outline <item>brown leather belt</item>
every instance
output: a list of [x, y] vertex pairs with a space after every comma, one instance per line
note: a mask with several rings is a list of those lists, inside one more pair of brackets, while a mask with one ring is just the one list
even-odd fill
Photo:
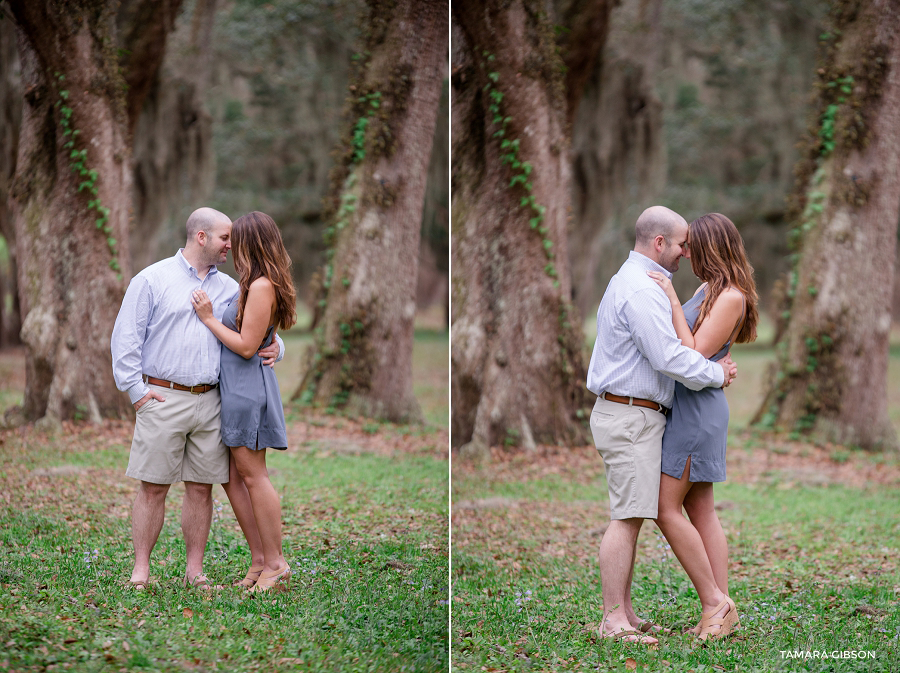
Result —
[[219, 383], [213, 384], [206, 384], [190, 386], [186, 386], [165, 380], [155, 378], [144, 375], [143, 378], [146, 383], [154, 385], [161, 386], [176, 390], [189, 392], [193, 394], [201, 394], [216, 389]]
[[638, 406], [652, 409], [661, 413], [665, 416], [669, 410], [659, 403], [646, 399], [615, 395], [607, 392], [602, 392], [599, 397], [608, 401], [629, 405]]

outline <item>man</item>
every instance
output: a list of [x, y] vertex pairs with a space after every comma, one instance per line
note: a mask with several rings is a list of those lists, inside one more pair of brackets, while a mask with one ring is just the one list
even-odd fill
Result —
[[655, 626], [637, 618], [631, 603], [631, 588], [638, 534], [644, 519], [656, 519], [659, 492], [662, 438], [666, 423], [666, 413], [673, 403], [675, 379], [694, 391], [710, 386], [725, 387], [733, 381], [737, 370], [729, 355], [716, 364], [681, 344], [673, 327], [671, 305], [663, 290], [647, 275], [647, 271], [659, 271], [671, 278], [682, 257], [689, 257], [688, 226], [684, 218], [667, 208], [658, 205], [645, 210], [636, 222], [636, 243], [628, 259], [611, 280], [598, 309], [596, 339], [588, 371], [587, 388], [599, 396], [591, 413], [591, 428], [596, 447], [605, 461], [612, 519], [599, 547], [604, 611], [603, 636], [654, 645], [658, 640], [644, 633]]
[[[137, 414], [129, 462], [125, 475], [141, 480], [131, 516], [135, 560], [129, 586], [143, 590], [148, 584], [150, 555], [163, 525], [166, 495], [172, 482], [185, 481], [181, 520], [187, 553], [185, 586], [211, 588], [202, 572], [203, 558], [210, 529], [212, 508], [211, 485], [229, 481], [229, 454], [220, 437], [220, 402], [218, 386], [220, 343], [200, 321], [191, 305], [191, 293], [202, 288], [211, 299], [215, 315], [219, 318], [239, 292], [238, 283], [215, 268], [225, 262], [230, 248], [231, 220], [222, 213], [207, 207], [194, 211], [186, 222], [187, 236], [185, 247], [174, 256], [149, 266], [131, 279], [114, 327], [111, 342], [114, 378], [119, 389], [128, 393]], [[270, 365], [283, 356], [283, 343], [278, 337], [277, 342], [257, 353]]]

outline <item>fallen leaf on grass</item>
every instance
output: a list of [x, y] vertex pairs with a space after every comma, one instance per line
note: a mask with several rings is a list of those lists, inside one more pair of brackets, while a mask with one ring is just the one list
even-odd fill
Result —
[[626, 659], [625, 664], [627, 670], [636, 670], [637, 668], [637, 663], [635, 659], [629, 657], [629, 658]]
[[189, 608], [184, 608], [183, 611], [183, 617], [186, 618], [192, 618], [194, 615], [193, 610]]

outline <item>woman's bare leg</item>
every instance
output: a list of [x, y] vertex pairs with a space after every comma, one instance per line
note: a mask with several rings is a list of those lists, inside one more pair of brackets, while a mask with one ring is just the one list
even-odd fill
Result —
[[[689, 481], [690, 465], [689, 457], [681, 479], [677, 479], [665, 474], [661, 474], [657, 524], [691, 580], [700, 598], [703, 612], [709, 612], [718, 606], [725, 598], [725, 594], [718, 586], [700, 534], [694, 526], [682, 513], [682, 506], [686, 496], [694, 485]], [[720, 612], [724, 615], [727, 611], [727, 606]]]
[[700, 535], [718, 587], [728, 595], [728, 550], [727, 541], [719, 519], [715, 511], [713, 493], [713, 484], [708, 482], [695, 483], [685, 497], [684, 505], [691, 522]]
[[252, 450], [246, 447], [233, 447], [232, 454], [237, 470], [246, 486], [252, 506], [252, 510], [262, 545], [265, 569], [269, 571], [281, 570], [285, 565], [282, 549], [281, 528], [281, 510], [280, 499], [269, 478], [265, 460], [265, 450]]
[[264, 556], [262, 543], [253, 512], [250, 496], [246, 486], [236, 466], [233, 452], [230, 456], [230, 468], [229, 483], [222, 484], [248, 545], [251, 555], [251, 566], [260, 567], [264, 565]]

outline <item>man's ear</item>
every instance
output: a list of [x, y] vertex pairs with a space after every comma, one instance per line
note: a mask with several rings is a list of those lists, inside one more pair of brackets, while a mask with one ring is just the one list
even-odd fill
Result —
[[665, 249], [666, 245], [665, 236], [659, 235], [654, 238], [654, 247], [657, 252], [661, 252]]
[[197, 241], [201, 247], [204, 246], [207, 241], [208, 237], [206, 231], [200, 230], [197, 234]]

